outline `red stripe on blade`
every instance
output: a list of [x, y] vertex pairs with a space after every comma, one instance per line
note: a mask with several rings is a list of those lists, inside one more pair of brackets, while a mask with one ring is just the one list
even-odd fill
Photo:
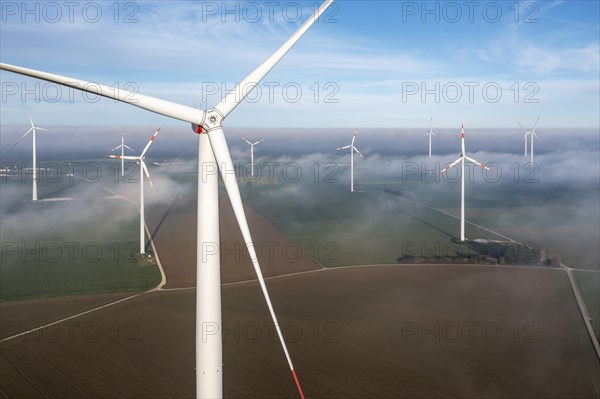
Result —
[[298, 379], [294, 369], [291, 369], [294, 379], [300, 395], [301, 399], [304, 399], [303, 391], [302, 390]]

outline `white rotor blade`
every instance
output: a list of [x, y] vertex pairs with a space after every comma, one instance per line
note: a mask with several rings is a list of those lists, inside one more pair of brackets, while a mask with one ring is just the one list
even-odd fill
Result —
[[354, 144], [357, 134], [358, 130], [356, 129], [355, 128], [355, 132], [354, 132], [352, 140], [351, 145], [355, 145]]
[[274, 53], [240, 82], [235, 87], [232, 91], [228, 92], [222, 100], [214, 107], [225, 119], [235, 108], [260, 82], [294, 45], [310, 27], [329, 6], [334, 0], [326, 0], [300, 28]]
[[536, 128], [538, 123], [541, 116], [542, 115], [538, 115], [538, 117], [532, 129], [532, 132], [534, 132]]
[[[142, 159], [141, 164], [141, 166], [147, 178], [152, 189], [154, 189], [153, 183], [146, 165], [144, 161]], [[140, 178], [143, 178], [142, 174], [141, 176], [140, 174]]]
[[527, 133], [524, 128], [520, 123], [518, 120], [517, 122], [521, 128], [525, 135], [526, 133], [527, 135]]
[[472, 158], [465, 156], [465, 159], [470, 161], [487, 170], [491, 170], [483, 164], [476, 160]]
[[35, 126], [35, 128], [36, 130], [48, 132], [55, 133], [54, 131], [47, 129]]
[[242, 138], [242, 140], [246, 141], [248, 144], [252, 146], [254, 144], [252, 143], [248, 140], [246, 138]]
[[128, 156], [112, 155], [107, 156], [110, 158], [121, 159], [130, 160], [134, 160], [139, 161], [140, 157], [132, 156]]
[[355, 153], [358, 153], [363, 159], [364, 157], [363, 155], [356, 147], [352, 146], [353, 150], [357, 152]]
[[440, 174], [443, 173], [460, 162], [462, 158], [462, 157], [452, 163], [448, 165], [440, 172], [439, 172]]
[[154, 141], [160, 130], [160, 128], [157, 129], [157, 130], [150, 139], [149, 141], [142, 152], [140, 156], [142, 159], [149, 148], [153, 141]]
[[134, 151], [132, 148], [126, 145], [123, 145], [124, 147], [132, 151]]
[[272, 319], [284, 351], [285, 355], [301, 396], [303, 396], [286, 344], [275, 313], [269, 295], [256, 254], [248, 225], [235, 175], [235, 171], [224, 133], [221, 127], [208, 132], [211, 145], [227, 192], [245, 243], [248, 249], [251, 260]]
[[83, 91], [124, 102], [153, 112], [180, 120], [201, 125], [204, 120], [205, 112], [201, 110], [172, 102], [136, 93], [121, 89], [117, 89], [95, 83], [45, 72], [3, 63], [0, 63], [0, 69], [56, 83]]
[[352, 147], [352, 145], [346, 145], [348, 146], [338, 147], [337, 150], [339, 150], [346, 149]]
[[22, 137], [18, 139], [16, 143], [15, 143], [11, 149], [11, 152], [17, 144], [23, 139], [24, 139], [26, 135], [30, 133], [34, 128], [33, 125]]
[[30, 113], [28, 111], [28, 116], [30, 120], [31, 126], [34, 127], [35, 127], [35, 124], [34, 124]]
[[120, 145], [116, 147], [112, 149], [111, 148], [111, 152], [116, 150], [122, 147], [124, 145]]
[[256, 145], [261, 143], [265, 140], [260, 140], [258, 141], [252, 144], [255, 145]]

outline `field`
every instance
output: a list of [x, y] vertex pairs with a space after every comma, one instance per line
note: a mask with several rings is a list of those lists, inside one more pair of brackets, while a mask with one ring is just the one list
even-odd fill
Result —
[[[137, 209], [130, 203], [120, 200], [87, 200], [77, 203], [73, 201], [32, 203], [24, 204], [20, 207], [15, 218], [6, 221], [0, 228], [2, 239], [2, 265], [0, 269], [0, 297], [2, 301], [28, 298], [107, 292], [144, 290], [155, 286], [160, 280], [160, 273], [156, 267], [139, 267], [136, 258], [139, 248]], [[89, 210], [78, 213], [83, 207]]]
[[[512, 397], [577, 398], [600, 397], [600, 366], [563, 269], [464, 265], [393, 265], [406, 251], [437, 246], [456, 249], [458, 195], [439, 196], [440, 187], [431, 191], [415, 183], [393, 184], [379, 182], [361, 185], [358, 193], [350, 194], [344, 185], [242, 184], [242, 194], [254, 240], [262, 250], [261, 263], [274, 304], [307, 397]], [[167, 201], [154, 201], [146, 218], [167, 278], [165, 289], [156, 291], [94, 295], [1, 302], [3, 337], [90, 309], [98, 309], [0, 343], [1, 393], [2, 397], [194, 397], [195, 225], [195, 197], [187, 188]], [[298, 397], [281, 349], [274, 336], [268, 313], [241, 241], [228, 200], [224, 195], [221, 202], [222, 255], [224, 360], [225, 397]], [[518, 206], [501, 208], [503, 219], [490, 212], [491, 198], [479, 194], [472, 197], [466, 219], [512, 237], [531, 210], [517, 200]], [[114, 241], [136, 238], [135, 207], [125, 201], [102, 200], [122, 209], [113, 209], [115, 214], [132, 213], [132, 217], [115, 229], [109, 218], [93, 232], [64, 218], [65, 232], [83, 240], [117, 230]], [[555, 216], [555, 221], [540, 218], [544, 233], [551, 238], [570, 221], [574, 233], [593, 225], [574, 218], [575, 210], [557, 199], [542, 211]], [[595, 284], [584, 272], [576, 273], [586, 301], [592, 301]], [[499, 239], [498, 234], [467, 224], [467, 237]], [[528, 240], [526, 229], [514, 238]], [[183, 183], [191, 176], [174, 176]], [[36, 239], [53, 239], [51, 233]], [[593, 315], [599, 308], [587, 305]], [[41, 202], [42, 207], [59, 205]]]
[[[307, 397], [507, 397], [583, 398], [597, 396], [599, 369], [564, 274], [558, 270], [491, 268], [467, 266], [374, 266], [354, 268], [339, 268], [271, 279], [268, 283]], [[59, 340], [49, 336], [50, 330], [5, 342], [1, 346], [3, 396], [50, 397], [194, 397], [194, 289], [152, 292], [77, 319], [80, 329], [70, 338], [65, 322], [50, 332], [63, 331]], [[229, 284], [223, 286], [225, 397], [293, 398], [297, 395], [278, 342], [269, 337], [268, 314], [256, 282]], [[550, 294], [545, 296], [531, 290], [532, 284]]]

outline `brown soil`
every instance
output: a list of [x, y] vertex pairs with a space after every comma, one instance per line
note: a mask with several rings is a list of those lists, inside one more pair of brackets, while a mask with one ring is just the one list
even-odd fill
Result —
[[[269, 279], [268, 284], [276, 310], [288, 338], [291, 355], [308, 398], [439, 397], [502, 397], [588, 398], [597, 395], [600, 370], [565, 274], [561, 270], [505, 268], [478, 266], [369, 266], [326, 270]], [[150, 293], [76, 319], [88, 334], [63, 335], [55, 341], [47, 334], [27, 336], [0, 344], [1, 397], [194, 397], [194, 289]], [[267, 309], [256, 281], [223, 285], [224, 339], [224, 385], [226, 397], [294, 398], [298, 395], [277, 338], [271, 340]], [[464, 335], [455, 343], [457, 325]], [[419, 328], [420, 332], [409, 334], [406, 326]], [[474, 327], [471, 340], [465, 322]], [[493, 326], [485, 334], [482, 326]]]
[[[165, 206], [148, 218], [147, 222], [154, 237], [156, 247], [167, 278], [166, 288], [194, 287], [196, 283], [196, 216], [197, 212], [195, 199], [179, 199], [171, 207]], [[257, 247], [261, 269], [265, 277], [293, 273], [321, 268], [310, 257], [301, 251], [300, 247], [288, 239], [266, 219], [249, 207], [244, 207], [254, 242]], [[228, 198], [220, 200], [220, 227], [222, 255], [221, 260], [221, 277], [223, 283], [247, 280], [256, 278], [254, 271]]]

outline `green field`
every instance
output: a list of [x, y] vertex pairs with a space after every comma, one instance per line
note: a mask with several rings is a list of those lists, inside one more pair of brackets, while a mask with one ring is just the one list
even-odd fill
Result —
[[[40, 202], [23, 201], [21, 194], [31, 195], [30, 189], [16, 195], [3, 197], [2, 225], [0, 229], [2, 240], [0, 276], [0, 300], [4, 301], [36, 297], [55, 296], [109, 292], [145, 290], [157, 285], [160, 280], [160, 272], [156, 266], [138, 267], [139, 237], [139, 214], [135, 205], [125, 200], [111, 199], [92, 199], [78, 198], [72, 201]], [[77, 191], [75, 187], [45, 186], [40, 183], [40, 198], [47, 198], [48, 193], [60, 191], [59, 196]], [[107, 195], [96, 188], [86, 189], [88, 195], [95, 194]], [[4, 182], [3, 194], [10, 192]]]

